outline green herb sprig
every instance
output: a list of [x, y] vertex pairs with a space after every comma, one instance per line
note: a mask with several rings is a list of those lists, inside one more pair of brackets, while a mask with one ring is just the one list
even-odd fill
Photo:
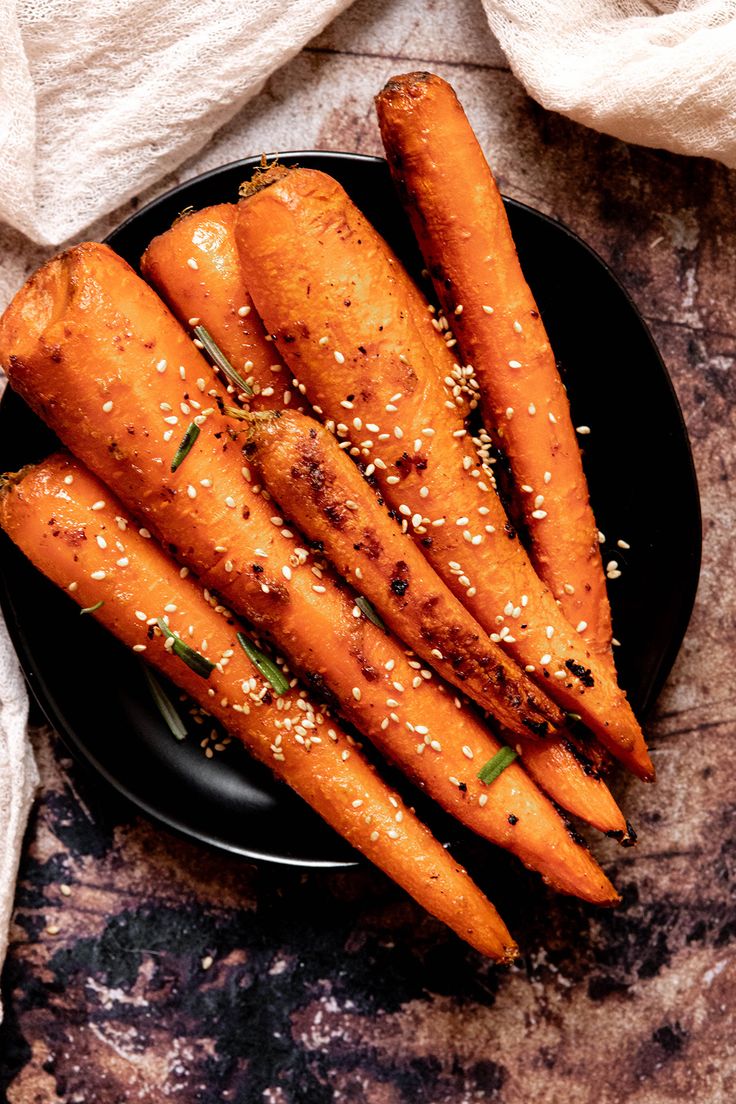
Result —
[[196, 674], [205, 679], [209, 679], [215, 664], [187, 644], [175, 633], [170, 629], [163, 619], [159, 617], [157, 624], [162, 633], [166, 638], [174, 641], [171, 651], [179, 658]]
[[169, 697], [164, 690], [157, 678], [147, 665], [142, 664], [142, 669], [154, 702], [166, 724], [174, 737], [181, 742], [187, 735], [187, 730], [175, 709]]
[[289, 683], [280, 668], [264, 653], [259, 649], [246, 637], [241, 633], [237, 633], [237, 640], [251, 661], [270, 684], [278, 697], [289, 689]]
[[175, 472], [186, 458], [191, 450], [200, 433], [200, 428], [195, 422], [191, 422], [172, 460], [171, 467], [171, 473]]
[[476, 776], [487, 785], [491, 785], [518, 756], [517, 752], [508, 746], [504, 746], [488, 761], [485, 763]]
[[254, 392], [250, 386], [233, 367], [215, 342], [207, 329], [200, 324], [192, 328], [195, 335], [212, 361], [236, 387], [248, 396], [252, 396]]
[[100, 600], [92, 606], [80, 609], [80, 616], [94, 613], [104, 605], [104, 600]]
[[369, 600], [360, 594], [355, 600], [356, 605], [366, 617], [370, 621], [385, 633], [389, 632], [386, 626]]

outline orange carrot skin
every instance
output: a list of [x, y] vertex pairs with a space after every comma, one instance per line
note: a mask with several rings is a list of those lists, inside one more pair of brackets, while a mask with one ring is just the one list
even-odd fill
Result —
[[288, 406], [293, 400], [297, 408], [305, 405], [291, 384], [291, 378], [274, 344], [268, 337], [245, 286], [234, 237], [234, 226], [237, 209], [233, 204], [221, 204], [181, 216], [169, 230], [153, 239], [141, 259], [141, 273], [152, 284], [185, 328], [203, 325], [232, 365], [255, 392], [247, 402], [248, 409], [257, 410]]
[[[389, 164], [443, 306], [452, 323], [464, 358], [475, 367], [486, 422], [509, 460], [530, 537], [533, 562], [573, 625], [584, 624], [582, 635], [597, 655], [608, 656], [611, 640], [611, 619], [596, 525], [591, 507], [578, 443], [566, 395], [540, 313], [521, 270], [503, 202], [490, 169], [462, 107], [450, 85], [433, 74], [415, 73], [391, 79], [375, 101]], [[521, 415], [508, 420], [504, 414], [510, 406]], [[534, 503], [541, 494], [544, 518]]]
[[[571, 840], [554, 809], [516, 763], [490, 788], [477, 781], [476, 772], [501, 747], [468, 708], [456, 708], [451, 694], [427, 671], [428, 679], [410, 667], [403, 647], [360, 614], [345, 586], [323, 562], [308, 555], [252, 480], [229, 422], [217, 412], [218, 388], [199, 392], [197, 381], [206, 370], [201, 356], [152, 290], [107, 247], [89, 243], [69, 250], [39, 270], [0, 318], [0, 357], [12, 384], [58, 435], [189, 568], [230, 606], [272, 637], [320, 698], [329, 693], [339, 703], [340, 711], [446, 809], [478, 834], [508, 849], [557, 888], [604, 904], [616, 899], [614, 890], [590, 855]], [[201, 409], [201, 436], [176, 472], [169, 471], [179, 435], [195, 408], [180, 416], [197, 392], [213, 406]], [[426, 735], [416, 733], [417, 726], [430, 728]]]
[[[332, 718], [296, 689], [277, 698], [236, 641], [237, 626], [212, 608], [196, 581], [181, 578], [178, 568], [151, 539], [144, 539], [119, 502], [75, 460], [61, 453], [24, 472], [0, 493], [0, 525], [38, 568], [84, 607], [104, 603], [93, 615], [127, 646], [136, 650], [229, 729], [255, 757], [266, 764], [354, 846], [480, 952], [505, 962], [516, 955], [515, 943], [495, 909], [429, 831], [389, 789]], [[163, 616], [167, 607], [170, 628], [198, 650], [207, 642], [206, 656], [218, 664], [208, 679], [199, 676], [164, 646], [164, 637], [135, 615]]]
[[[322, 540], [326, 553], [342, 574], [369, 599], [390, 628], [445, 677], [502, 721], [509, 708], [498, 707], [482, 688], [490, 670], [502, 670], [501, 685], [510, 696], [512, 709], [518, 709], [519, 698], [527, 694], [500, 648], [490, 651], [489, 664], [481, 669], [481, 688], [477, 690], [477, 675], [471, 665], [475, 653], [483, 654], [483, 630], [454, 598], [415, 547], [385, 515], [372, 490], [324, 427], [302, 414], [291, 411], [250, 417], [246, 450], [278, 504], [312, 540]], [[559, 805], [607, 833], [626, 837], [627, 823], [602, 778], [581, 761], [567, 740], [538, 727], [550, 737], [540, 742], [507, 732], [506, 737], [523, 757], [524, 766], [537, 783]], [[400, 595], [390, 586], [392, 577], [399, 581]], [[539, 726], [541, 714], [526, 727]]]
[[[397, 510], [423, 519], [410, 530], [434, 568], [486, 630], [503, 638], [510, 653], [566, 711], [578, 713], [610, 751], [642, 778], [651, 778], [654, 772], [636, 719], [610, 672], [597, 667], [587, 647], [565, 619], [548, 589], [537, 577], [470, 443], [453, 393], [454, 379], [445, 384], [437, 374], [437, 353], [416, 321], [423, 300], [384, 243], [335, 181], [318, 172], [298, 168], [240, 203], [236, 233], [247, 284], [260, 314], [296, 377], [307, 387], [307, 395], [367, 463], [373, 463], [382, 496]], [[470, 585], [462, 585], [450, 564], [460, 565]]]
[[517, 736], [549, 736], [551, 727], [562, 724], [562, 712], [543, 696], [500, 647], [489, 642], [485, 633], [446, 587], [410, 539], [393, 522], [355, 466], [321, 424], [302, 414], [287, 411], [271, 416], [248, 419], [248, 443], [244, 451], [255, 462], [267, 488], [285, 512], [313, 542], [322, 541], [326, 554], [343, 576], [373, 604], [390, 629], [430, 665]]

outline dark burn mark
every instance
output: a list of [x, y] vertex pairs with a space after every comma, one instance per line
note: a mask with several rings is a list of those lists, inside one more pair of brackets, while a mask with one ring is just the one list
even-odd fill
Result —
[[507, 521], [504, 525], [504, 530], [506, 534], [510, 540], [514, 540], [517, 535], [515, 528]]
[[564, 665], [587, 687], [593, 687], [595, 684], [590, 669], [586, 668], [572, 659], [568, 659]]
[[252, 564], [252, 569], [255, 574], [261, 574], [264, 570], [263, 566], [259, 564]]
[[393, 578], [390, 583], [390, 587], [394, 594], [400, 597], [403, 596], [408, 588], [409, 584], [408, 580], [401, 578]]
[[547, 737], [549, 727], [547, 722], [543, 720], [535, 720], [525, 716], [522, 720], [523, 725], [538, 737], [543, 739]]
[[519, 817], [512, 813], [507, 816], [508, 823], [512, 826], [517, 825]]

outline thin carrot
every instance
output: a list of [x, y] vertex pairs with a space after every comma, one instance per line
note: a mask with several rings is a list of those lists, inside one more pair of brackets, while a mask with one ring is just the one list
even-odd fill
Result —
[[563, 713], [543, 695], [498, 644], [493, 644], [474, 619], [451, 593], [413, 543], [393, 522], [358, 470], [320, 423], [297, 412], [246, 415], [247, 435], [246, 456], [255, 462], [260, 477], [281, 508], [313, 543], [322, 543], [325, 553], [343, 577], [372, 603], [388, 627], [442, 676], [518, 735], [549, 736], [550, 726], [562, 724]]
[[[291, 516], [311, 541], [319, 541], [340, 573], [371, 602], [381, 619], [431, 666], [501, 722], [508, 711], [516, 721], [520, 701], [528, 700], [529, 688], [519, 681], [520, 672], [498, 645], [488, 641], [487, 634], [448, 589], [407, 535], [401, 533], [356, 467], [325, 428], [310, 417], [291, 411], [246, 415], [248, 442], [244, 450], [284, 513]], [[525, 720], [530, 731], [548, 737], [541, 742], [507, 734], [535, 781], [562, 807], [612, 835], [627, 836], [627, 824], [604, 782], [568, 741], [550, 732], [546, 720]], [[365, 473], [369, 479], [374, 471], [368, 466]], [[559, 724], [560, 715], [547, 717]]]
[[[424, 906], [484, 954], [506, 962], [516, 954], [516, 945], [494, 907], [412, 812], [392, 792], [320, 704], [311, 702], [304, 691], [288, 690], [278, 698], [239, 645], [233, 620], [212, 608], [196, 581], [181, 578], [178, 568], [151, 539], [145, 539], [123, 507], [99, 481], [68, 455], [60, 453], [5, 480], [0, 491], [0, 526], [41, 571], [82, 606], [96, 607], [92, 616], [181, 688], [312, 806], [335, 829]], [[205, 665], [198, 674], [186, 652], [171, 646], [173, 632]]]
[[[598, 537], [570, 407], [538, 307], [522, 272], [502, 198], [481, 148], [452, 86], [431, 73], [413, 73], [391, 79], [376, 99], [379, 122], [389, 164], [431, 274], [437, 294], [452, 324], [464, 359], [475, 367], [486, 424], [508, 459], [515, 483], [516, 497], [530, 536], [532, 561], [567, 615], [600, 660], [610, 665], [611, 619]], [[509, 420], [505, 413], [510, 406], [517, 413]]]
[[[582, 638], [570, 627], [548, 589], [540, 582], [492, 486], [492, 475], [481, 462], [467, 434], [455, 391], [462, 390], [448, 368], [444, 384], [437, 371], [437, 345], [430, 347], [419, 321], [423, 300], [391, 252], [337, 183], [322, 173], [299, 168], [262, 178], [259, 190], [240, 202], [236, 233], [247, 283], [255, 305], [293, 372], [339, 436], [350, 441], [357, 454], [373, 464], [382, 495], [400, 514], [409, 511], [401, 525], [412, 533], [439, 574], [477, 619], [567, 711], [578, 713], [610, 751], [642, 778], [652, 779], [653, 772], [640, 729], [624, 695], [607, 668], [600, 668]], [[458, 563], [469, 584], [461, 584], [450, 565]]]
[[[217, 410], [228, 398], [218, 387], [198, 386], [206, 367], [196, 349], [150, 288], [108, 248], [90, 242], [66, 252], [43, 267], [18, 294], [0, 321], [0, 357], [14, 386], [57, 434], [198, 577], [230, 606], [271, 637], [317, 695], [338, 702], [340, 711], [449, 811], [479, 834], [509, 849], [561, 890], [608, 903], [616, 894], [591, 857], [570, 839], [555, 811], [516, 763], [492, 787], [483, 787], [473, 772], [500, 747], [468, 708], [457, 708], [439, 681], [412, 668], [403, 646], [365, 619], [350, 592], [319, 555], [310, 554], [251, 476], [229, 423]], [[199, 420], [200, 434], [183, 462], [171, 472], [183, 426], [192, 416]], [[519, 815], [518, 824], [509, 825], [508, 814]]]
[[222, 204], [184, 214], [167, 231], [153, 239], [141, 259], [141, 273], [154, 286], [185, 328], [203, 325], [224, 355], [255, 393], [246, 404], [252, 411], [294, 404], [298, 408], [305, 407], [302, 398], [291, 385], [291, 377], [255, 310], [244, 282], [234, 237], [235, 204]]

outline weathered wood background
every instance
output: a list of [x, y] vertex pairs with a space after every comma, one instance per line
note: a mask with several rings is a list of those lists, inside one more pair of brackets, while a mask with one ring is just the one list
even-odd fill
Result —
[[[275, 1104], [471, 1104], [475, 1102], [570, 1104], [730, 1104], [736, 1097], [736, 849], [733, 663], [736, 658], [733, 471], [736, 332], [736, 176], [715, 164], [628, 146], [546, 113], [526, 97], [491, 38], [477, 0], [361, 0], [287, 66], [197, 157], [158, 190], [218, 164], [266, 149], [321, 148], [380, 152], [371, 98], [392, 72], [431, 67], [456, 85], [507, 192], [568, 223], [610, 262], [647, 318], [672, 374], [687, 419], [701, 483], [705, 528], [704, 566], [698, 602], [686, 643], [650, 728], [660, 781], [653, 792], [621, 781], [618, 790], [643, 839], [634, 853], [606, 844], [598, 851], [624, 894], [624, 906], [610, 915], [550, 897], [500, 858], [487, 873], [503, 912], [528, 932], [527, 957], [517, 969], [495, 971], [419, 911], [379, 875], [368, 870], [307, 874], [253, 867], [178, 839], [133, 816], [73, 765], [45, 727], [34, 731], [43, 781], [22, 861], [11, 947], [3, 978], [5, 1021], [0, 1031], [0, 1086], [11, 1104], [96, 1104], [230, 1101]], [[44, 256], [8, 231], [0, 233], [3, 302]], [[99, 237], [133, 207], [91, 229]]]

